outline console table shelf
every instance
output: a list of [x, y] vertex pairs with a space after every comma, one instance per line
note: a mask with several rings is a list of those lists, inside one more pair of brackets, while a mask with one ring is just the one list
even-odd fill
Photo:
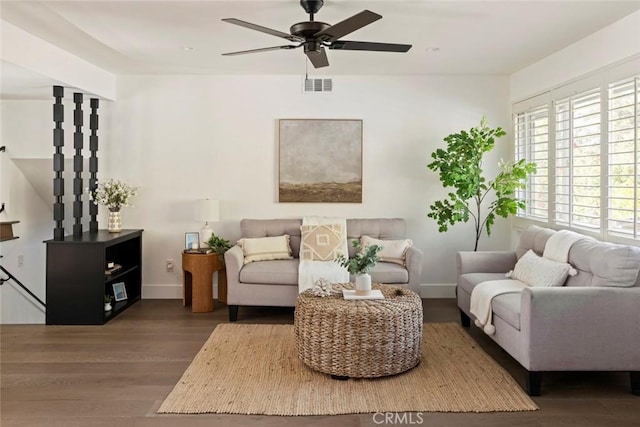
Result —
[[[47, 246], [46, 290], [47, 300], [46, 324], [104, 324], [135, 303], [141, 298], [142, 258], [142, 230], [124, 230], [119, 233], [110, 233], [106, 230], [100, 230], [96, 233], [86, 232], [79, 236], [68, 235], [62, 240], [49, 240], [45, 242]], [[127, 300], [112, 302], [112, 311], [104, 312], [104, 295], [113, 296], [113, 283], [124, 282], [127, 295]], [[110, 274], [105, 273], [107, 262], [114, 262], [123, 266], [120, 271]]]

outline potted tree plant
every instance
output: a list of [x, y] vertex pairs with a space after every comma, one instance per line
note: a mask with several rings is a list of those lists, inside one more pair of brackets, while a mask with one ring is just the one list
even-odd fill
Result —
[[379, 260], [378, 252], [382, 251], [382, 246], [376, 245], [371, 245], [363, 248], [359, 240], [354, 239], [351, 244], [358, 250], [353, 258], [348, 258], [343, 255], [339, 255], [336, 259], [339, 265], [346, 268], [349, 273], [355, 276], [356, 295], [367, 295], [371, 290], [371, 277], [368, 273], [375, 265]]
[[[494, 148], [496, 138], [504, 136], [506, 132], [500, 127], [493, 129], [489, 128], [483, 116], [479, 126], [447, 136], [444, 140], [447, 144], [447, 149], [438, 149], [430, 155], [435, 160], [426, 166], [430, 169], [437, 172], [444, 187], [453, 187], [448, 199], [435, 201], [430, 207], [428, 217], [437, 220], [440, 232], [446, 232], [449, 226], [459, 222], [468, 222], [471, 217], [474, 221], [475, 237], [474, 252], [478, 247], [478, 243], [484, 229], [490, 235], [496, 216], [507, 217], [525, 208], [525, 201], [515, 198], [517, 190], [525, 188], [525, 178], [530, 174], [536, 172], [536, 164], [527, 162], [523, 159], [516, 162], [501, 162], [499, 166], [501, 170], [493, 181], [488, 181], [483, 175], [482, 162], [484, 154]], [[488, 205], [484, 213], [482, 209], [490, 192], [495, 193], [495, 198]]]

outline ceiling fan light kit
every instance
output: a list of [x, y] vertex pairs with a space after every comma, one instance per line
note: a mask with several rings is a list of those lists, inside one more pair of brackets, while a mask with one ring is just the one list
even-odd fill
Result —
[[366, 10], [352, 16], [336, 24], [332, 25], [314, 20], [314, 16], [324, 4], [323, 0], [301, 0], [300, 4], [308, 15], [310, 20], [293, 24], [290, 28], [290, 34], [234, 18], [226, 18], [221, 20], [229, 23], [282, 38], [298, 44], [269, 47], [226, 53], [222, 55], [229, 56], [303, 47], [304, 52], [315, 68], [327, 67], [329, 63], [325, 48], [339, 50], [371, 51], [382, 52], [407, 52], [413, 45], [357, 41], [339, 40], [344, 36], [353, 32], [382, 18], [379, 14]]

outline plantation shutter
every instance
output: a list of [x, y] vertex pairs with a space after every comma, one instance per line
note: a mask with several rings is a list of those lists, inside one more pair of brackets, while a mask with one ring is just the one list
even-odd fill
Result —
[[556, 148], [555, 181], [555, 210], [554, 215], [556, 223], [561, 224], [596, 229], [600, 229], [600, 193], [601, 179], [600, 168], [601, 160], [600, 156], [601, 110], [600, 89], [596, 89], [555, 102], [555, 144]]
[[535, 162], [537, 166], [537, 172], [527, 177], [526, 188], [518, 190], [517, 197], [526, 202], [526, 208], [518, 212], [518, 216], [544, 220], [548, 219], [549, 206], [548, 201], [549, 187], [549, 114], [547, 105], [534, 108], [529, 111], [514, 115], [514, 130], [516, 150], [515, 155], [516, 162], [523, 159], [529, 162]]
[[636, 238], [640, 237], [640, 196], [638, 188], [640, 184], [640, 148], [639, 144], [640, 122], [640, 76], [631, 79], [615, 82], [609, 85], [608, 96], [609, 100], [608, 111], [608, 145], [609, 149], [608, 178], [608, 213], [607, 230], [625, 234]]

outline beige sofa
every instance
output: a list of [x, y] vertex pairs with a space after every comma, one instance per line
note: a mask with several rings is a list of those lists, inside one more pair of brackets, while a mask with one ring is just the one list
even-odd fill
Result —
[[[577, 271], [577, 275], [567, 278], [563, 287], [527, 287], [520, 293], [512, 293], [496, 296], [492, 302], [494, 333], [491, 337], [527, 370], [526, 385], [528, 393], [535, 396], [541, 393], [542, 372], [550, 371], [629, 371], [632, 394], [640, 395], [640, 248], [601, 242], [594, 240], [580, 240], [572, 245], [569, 252], [569, 262]], [[470, 310], [471, 294], [475, 286], [485, 281], [505, 279], [505, 273], [513, 269], [520, 258], [530, 249], [542, 256], [549, 237], [556, 232], [547, 228], [531, 227], [523, 231], [515, 251], [458, 252], [457, 300], [463, 326], [469, 327], [474, 317]]]
[[[260, 261], [244, 264], [244, 255], [241, 247], [237, 244], [225, 253], [227, 280], [227, 301], [230, 321], [237, 320], [239, 306], [277, 306], [294, 307], [298, 292], [298, 269], [302, 219], [243, 219], [240, 224], [242, 238], [256, 238], [289, 235], [293, 259]], [[419, 294], [419, 287], [422, 267], [423, 253], [413, 246], [406, 251], [406, 266], [388, 262], [378, 262], [370, 273], [373, 282], [406, 286]], [[347, 219], [347, 237], [349, 241], [366, 235], [380, 240], [393, 240], [406, 238], [406, 224], [404, 219], [392, 218], [378, 219]], [[350, 257], [355, 254], [355, 249], [349, 244]]]

